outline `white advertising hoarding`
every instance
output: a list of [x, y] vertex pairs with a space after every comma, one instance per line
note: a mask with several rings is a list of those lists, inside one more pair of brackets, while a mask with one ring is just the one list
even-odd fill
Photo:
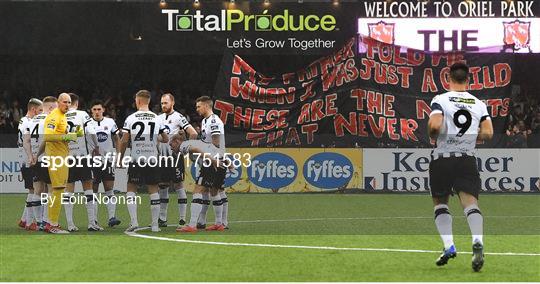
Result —
[[[20, 172], [21, 162], [20, 154], [18, 148], [0, 148], [0, 193], [28, 193], [25, 189], [22, 177]], [[127, 169], [115, 169], [115, 180], [114, 189], [122, 191], [126, 191], [127, 183]], [[75, 192], [82, 192], [81, 182], [75, 182]]]
[[[429, 190], [429, 166], [431, 149], [396, 149], [364, 149], [363, 159], [364, 187], [369, 190], [380, 190], [384, 189], [391, 190], [424, 191]], [[524, 192], [535, 191], [540, 191], [540, 149], [479, 149], [476, 154], [478, 167], [482, 183], [482, 189], [490, 191], [520, 191]]]

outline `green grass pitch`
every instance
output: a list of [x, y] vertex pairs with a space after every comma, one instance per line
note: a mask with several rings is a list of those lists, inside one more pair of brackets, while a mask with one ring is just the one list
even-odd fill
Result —
[[[223, 232], [203, 232], [189, 235], [177, 234], [172, 226], [159, 233], [142, 230], [137, 234], [163, 238], [152, 239], [129, 236], [123, 233], [129, 220], [126, 206], [117, 207], [117, 215], [123, 222], [119, 227], [95, 233], [86, 232], [86, 212], [83, 205], [75, 205], [75, 222], [83, 231], [63, 236], [21, 230], [15, 225], [23, 210], [25, 194], [1, 194], [0, 199], [0, 281], [528, 281], [540, 281], [540, 195], [481, 195], [480, 206], [485, 217], [485, 252], [493, 253], [534, 254], [530, 255], [486, 255], [484, 269], [479, 273], [472, 272], [470, 261], [471, 242], [466, 220], [456, 198], [452, 199], [450, 206], [454, 219], [454, 232], [458, 256], [442, 268], [434, 264], [442, 245], [433, 222], [433, 210], [429, 195], [366, 194], [230, 194], [230, 230]], [[150, 223], [148, 195], [143, 195], [143, 202], [138, 209], [140, 226]], [[176, 195], [172, 193], [169, 208], [169, 224], [177, 223]], [[99, 211], [101, 225], [106, 224], [106, 207], [101, 205]], [[211, 243], [193, 243], [170, 240], [206, 241]], [[210, 224], [214, 212], [210, 207], [208, 214]], [[248, 246], [244, 244], [260, 244], [263, 246]], [[61, 224], [65, 224], [63, 210]], [[270, 248], [266, 245], [284, 245]], [[381, 249], [395, 249], [398, 251], [385, 251]], [[320, 249], [330, 246], [337, 249]], [[353, 250], [360, 248], [376, 250]], [[225, 245], [211, 242], [230, 243]], [[412, 252], [400, 250], [420, 250]]]

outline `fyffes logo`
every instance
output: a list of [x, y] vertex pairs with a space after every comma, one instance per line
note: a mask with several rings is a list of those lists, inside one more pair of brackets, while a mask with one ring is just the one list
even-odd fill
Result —
[[[242, 173], [242, 169], [243, 168], [239, 167], [227, 171], [223, 187], [225, 188], [229, 187], [233, 185], [240, 179]], [[190, 171], [192, 176], [195, 181], [197, 177], [197, 171], [196, 167], [200, 166], [199, 165], [194, 163], [193, 162]]]
[[260, 187], [271, 189], [277, 189], [285, 187], [291, 184], [295, 180], [298, 170], [296, 163], [291, 157], [280, 153], [271, 152], [261, 154], [253, 158], [251, 165], [248, 169], [248, 177], [251, 182]]
[[169, 31], [231, 31], [235, 28], [242, 29], [245, 31], [303, 31], [333, 31], [336, 27], [336, 18], [332, 15], [326, 15], [320, 16], [312, 14], [306, 15], [293, 15], [286, 9], [281, 13], [272, 15], [268, 14], [268, 10], [264, 10], [262, 14], [256, 15], [245, 15], [243, 11], [235, 9], [229, 10], [221, 10], [219, 15], [214, 14], [204, 15], [200, 10], [196, 10], [195, 14], [191, 14], [189, 10], [185, 10], [182, 14], [178, 9], [162, 9], [162, 14], [167, 14]]
[[337, 153], [326, 152], [324, 153], [319, 153], [312, 156], [304, 163], [303, 172], [305, 179], [312, 185], [320, 188], [324, 188], [328, 189], [333, 188], [339, 188], [348, 184], [352, 177], [353, 173], [353, 166], [350, 160], [344, 156]]

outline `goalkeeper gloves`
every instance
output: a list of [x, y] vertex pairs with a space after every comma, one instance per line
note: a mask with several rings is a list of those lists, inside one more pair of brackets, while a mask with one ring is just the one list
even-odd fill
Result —
[[76, 141], [78, 136], [78, 134], [76, 133], [68, 133], [62, 136], [62, 141], [67, 142]]
[[77, 137], [81, 137], [84, 136], [84, 131], [83, 129], [79, 124], [76, 128], [76, 132], [75, 132], [77, 136]]

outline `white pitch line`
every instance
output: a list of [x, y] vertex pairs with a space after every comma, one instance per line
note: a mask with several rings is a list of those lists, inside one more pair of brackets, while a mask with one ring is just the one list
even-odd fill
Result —
[[[250, 220], [230, 221], [230, 223], [254, 223], [277, 222], [288, 222], [311, 221], [319, 221], [342, 220], [374, 220], [397, 219], [433, 219], [433, 216], [382, 216], [378, 217], [339, 217], [317, 218], [306, 218], [278, 219], [270, 219], [254, 220]], [[484, 216], [484, 218], [540, 218], [540, 216], [518, 216]], [[463, 216], [454, 216], [454, 218], [466, 218]]]
[[[252, 243], [224, 242], [205, 241], [195, 240], [180, 239], [143, 235], [136, 232], [150, 229], [150, 227], [137, 228], [134, 232], [125, 232], [128, 236], [149, 239], [186, 243], [231, 246], [254, 247], [283, 248], [308, 249], [323, 250], [353, 251], [366, 251], [389, 252], [401, 252], [424, 253], [440, 253], [440, 251], [425, 250], [405, 249], [374, 248], [341, 247], [323, 246], [286, 245], [274, 244]], [[506, 252], [502, 253], [494, 252], [484, 252], [485, 255], [517, 256], [540, 256], [540, 253], [520, 253]], [[470, 254], [473, 252], [460, 252], [463, 253]], [[168, 225], [172, 227], [177, 225]]]

